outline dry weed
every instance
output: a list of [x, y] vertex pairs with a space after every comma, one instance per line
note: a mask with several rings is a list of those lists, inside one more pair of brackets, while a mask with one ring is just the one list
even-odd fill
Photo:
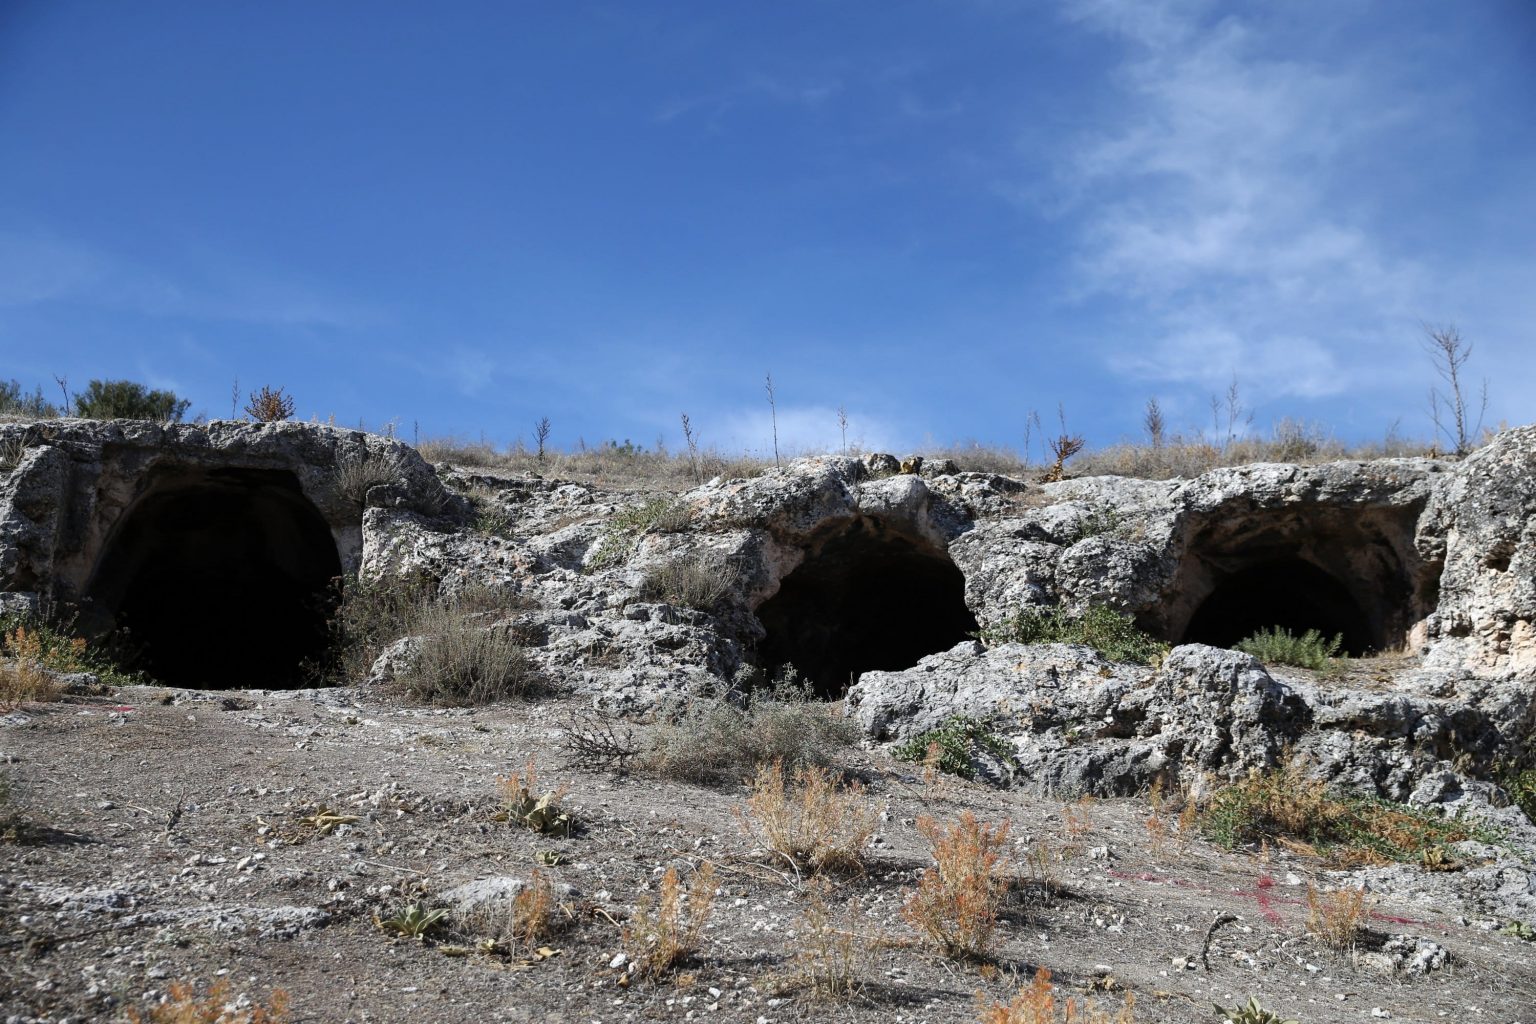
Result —
[[879, 822], [879, 812], [867, 801], [863, 786], [856, 781], [840, 787], [836, 772], [813, 765], [800, 765], [793, 770], [792, 783], [787, 778], [782, 760], [759, 766], [744, 812], [737, 812], [748, 835], [792, 864], [795, 869], [816, 872], [860, 869], [864, 851]]
[[1306, 925], [1307, 931], [1331, 948], [1341, 950], [1352, 948], [1359, 933], [1365, 909], [1365, 896], [1363, 890], [1349, 888], [1337, 890], [1320, 891], [1310, 883], [1307, 888], [1308, 915]]
[[542, 834], [569, 835], [575, 824], [574, 818], [559, 806], [569, 789], [563, 784], [540, 795], [538, 776], [534, 760], [530, 756], [521, 772], [515, 772], [497, 781], [503, 796], [502, 810], [498, 816]]
[[664, 977], [700, 949], [703, 931], [712, 913], [716, 884], [713, 866], [706, 862], [696, 871], [686, 893], [674, 867], [667, 867], [654, 900], [644, 900], [637, 906], [621, 936], [632, 973], [651, 980]]
[[819, 882], [811, 887], [807, 903], [795, 933], [797, 948], [786, 973], [774, 980], [779, 990], [805, 993], [815, 998], [829, 1000], [846, 1000], [857, 996], [861, 987], [858, 975], [871, 952], [871, 945], [861, 939], [862, 926], [852, 905], [845, 907], [842, 914], [836, 915], [828, 903], [829, 887]]
[[1030, 985], [1020, 989], [1009, 1003], [1005, 1004], [990, 1001], [978, 995], [979, 1013], [978, 1024], [1086, 1024], [1133, 1024], [1134, 995], [1127, 994], [1118, 1012], [1098, 1009], [1090, 1000], [1081, 1001], [1069, 996], [1058, 998], [1055, 988], [1050, 981], [1051, 973], [1039, 967]]
[[992, 946], [998, 912], [1011, 882], [1005, 852], [1010, 825], [1005, 821], [996, 825], [980, 822], [967, 810], [956, 824], [946, 827], [925, 816], [917, 821], [918, 830], [931, 843], [935, 866], [924, 871], [903, 910], [903, 917], [946, 955], [955, 958], [984, 958]]
[[0, 704], [12, 704], [27, 701], [52, 701], [59, 697], [62, 689], [50, 670], [67, 672], [81, 670], [79, 659], [85, 652], [86, 642], [80, 638], [71, 639], [63, 648], [51, 649], [44, 644], [42, 634], [20, 625], [0, 636], [0, 654], [13, 660], [10, 664], [0, 664]]
[[146, 1017], [135, 1009], [129, 1009], [127, 1015], [131, 1024], [280, 1024], [288, 1018], [288, 998], [283, 990], [274, 990], [267, 1005], [256, 1005], [242, 1009], [227, 1009], [230, 999], [228, 981], [221, 979], [213, 984], [205, 997], [198, 998], [192, 986], [181, 983], [172, 983], [165, 1001], [151, 1009]]

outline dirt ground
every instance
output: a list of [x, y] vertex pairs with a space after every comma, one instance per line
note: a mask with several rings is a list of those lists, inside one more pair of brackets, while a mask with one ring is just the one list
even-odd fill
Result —
[[[1284, 853], [1228, 853], [1179, 832], [1166, 817], [1149, 831], [1146, 801], [1061, 802], [922, 773], [877, 753], [850, 751], [850, 761], [886, 814], [866, 873], [838, 879], [831, 898], [870, 946], [853, 999], [816, 1001], [777, 985], [799, 945], [807, 891], [744, 836], [735, 813], [746, 793], [563, 768], [557, 723], [573, 705], [559, 700], [470, 710], [425, 711], [355, 689], [288, 694], [127, 689], [110, 698], [14, 709], [0, 718], [0, 751], [24, 828], [0, 849], [0, 1021], [121, 1021], [129, 1008], [147, 1009], [177, 979], [202, 987], [219, 978], [255, 1001], [285, 989], [294, 1022], [719, 1020], [757, 1022], [976, 1021], [978, 994], [1003, 1000], [1042, 966], [1066, 994], [1095, 988], [1101, 1008], [1133, 994], [1136, 1022], [1216, 1021], [1212, 1000], [1231, 1006], [1255, 995], [1265, 1007], [1306, 1024], [1384, 1019], [1536, 1024], [1536, 947], [1456, 908], [1372, 902], [1368, 937], [1354, 953], [1331, 952], [1306, 933], [1305, 882], [1336, 883], [1318, 862]], [[987, 821], [1011, 820], [1020, 870], [1040, 848], [1056, 892], [1026, 886], [1005, 917], [994, 962], [957, 964], [928, 951], [901, 918], [904, 893], [929, 860], [913, 821], [921, 814], [949, 820], [968, 808]], [[441, 940], [390, 939], [373, 919], [480, 877], [529, 874], [535, 867], [575, 890], [565, 897], [572, 918], [543, 957], [477, 953]], [[670, 864], [687, 874], [705, 859], [716, 865], [720, 889], [701, 955], [669, 981], [619, 986], [619, 926]], [[496, 819], [498, 781], [532, 755], [549, 783], [564, 783], [581, 828], [571, 838], [548, 838]], [[1373, 950], [1393, 934], [1431, 939], [1450, 953], [1448, 965], [1421, 976], [1391, 970]], [[322, 806], [358, 820], [326, 831], [303, 821]], [[1200, 955], [1213, 921], [1232, 914], [1212, 935], [1206, 969]]]

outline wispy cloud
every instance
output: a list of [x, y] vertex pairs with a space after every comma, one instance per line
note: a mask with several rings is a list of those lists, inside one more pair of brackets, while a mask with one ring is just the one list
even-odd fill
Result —
[[307, 286], [250, 269], [204, 265], [197, 274], [179, 275], [117, 257], [109, 251], [87, 243], [40, 232], [27, 233], [0, 229], [0, 307], [19, 307], [64, 302], [128, 311], [150, 316], [277, 325], [346, 328], [376, 325], [382, 318], [376, 310], [321, 295]]
[[[777, 410], [777, 430], [779, 450], [785, 455], [813, 452], [840, 451], [843, 445], [838, 409], [824, 406], [788, 406]], [[772, 454], [774, 423], [773, 417], [766, 405], [762, 410], [739, 410], [725, 416], [719, 423], [699, 422], [695, 424], [705, 442], [728, 451], [738, 450]], [[879, 417], [856, 410], [848, 410], [847, 444], [856, 450], [890, 450], [901, 447], [901, 432]]]
[[1361, 386], [1360, 363], [1402, 343], [1402, 330], [1420, 315], [1431, 269], [1382, 243], [1355, 210], [1371, 184], [1359, 176], [1360, 157], [1390, 129], [1401, 128], [1413, 97], [1398, 97], [1365, 54], [1345, 65], [1271, 48], [1273, 43], [1238, 17], [1215, 17], [1213, 5], [1195, 0], [1076, 0], [1065, 8], [1078, 23], [1116, 39], [1124, 49], [1115, 79], [1125, 101], [1122, 117], [1105, 132], [1079, 137], [1063, 170], [1078, 190], [1079, 236], [1077, 279], [1081, 297], [1116, 297], [1145, 313], [1148, 337], [1109, 356], [1113, 368], [1149, 380], [1217, 385], [1238, 371], [1271, 396], [1322, 397]]
[[735, 82], [717, 90], [673, 99], [662, 105], [655, 115], [657, 121], [667, 123], [689, 116], [702, 116], [714, 127], [720, 118], [734, 108], [754, 103], [769, 103], [810, 108], [820, 106], [843, 91], [844, 84], [838, 76], [830, 75], [798, 77], [753, 72], [742, 76]]

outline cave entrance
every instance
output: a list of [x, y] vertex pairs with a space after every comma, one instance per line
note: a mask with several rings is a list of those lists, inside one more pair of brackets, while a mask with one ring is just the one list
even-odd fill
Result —
[[1297, 635], [1314, 628], [1327, 638], [1341, 635], [1343, 652], [1355, 657], [1385, 646], [1370, 617], [1344, 584], [1321, 568], [1299, 559], [1282, 559], [1249, 566], [1222, 577], [1193, 614], [1183, 641], [1228, 648], [1263, 628], [1282, 627]]
[[196, 688], [293, 688], [311, 684], [311, 666], [325, 654], [333, 581], [342, 571], [330, 527], [302, 492], [293, 472], [220, 468], [212, 471], [179, 470], [160, 474], [109, 535], [87, 591], [96, 611], [108, 613], [114, 626], [124, 631], [138, 667], [165, 683]]
[[767, 635], [759, 646], [760, 663], [773, 670], [791, 664], [825, 699], [840, 699], [859, 672], [906, 669], [926, 655], [949, 649], [979, 628], [964, 601], [964, 578], [943, 549], [867, 516], [822, 531], [814, 540], [801, 565], [785, 577], [778, 592], [756, 610]]

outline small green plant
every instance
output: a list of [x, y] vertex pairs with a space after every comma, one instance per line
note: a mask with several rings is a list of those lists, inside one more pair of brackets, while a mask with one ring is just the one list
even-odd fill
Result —
[[1536, 943], [1536, 929], [1524, 922], [1518, 921], [1509, 921], [1500, 930], [1501, 934], [1506, 934], [1526, 942]]
[[413, 902], [386, 919], [375, 914], [374, 921], [376, 926], [385, 932], [422, 941], [448, 916], [449, 911], [445, 909], [428, 910]]
[[1536, 824], [1536, 767], [1528, 767], [1521, 769], [1510, 767], [1501, 772], [1500, 782], [1512, 800], [1532, 822]]
[[1071, 544], [1093, 537], [1119, 535], [1124, 524], [1119, 508], [1106, 503], [1096, 503], [1089, 506], [1088, 510], [1078, 521], [1074, 529], [1065, 542]]
[[1316, 670], [1325, 670], [1340, 653], [1343, 643], [1342, 633], [1326, 639], [1317, 629], [1309, 629], [1297, 636], [1287, 629], [1278, 626], [1259, 631], [1237, 643], [1233, 649], [1252, 655], [1268, 665], [1284, 665]]
[[1012, 747], [1002, 738], [991, 731], [990, 723], [957, 714], [948, 718], [936, 728], [924, 732], [894, 747], [890, 753], [898, 760], [915, 763], [930, 764], [942, 772], [968, 779], [976, 777], [973, 753], [979, 750], [991, 755], [1012, 770], [1017, 768], [1018, 762]]
[[1062, 608], [1024, 609], [999, 625], [983, 629], [976, 635], [990, 646], [1009, 642], [1025, 644], [1065, 643], [1087, 645], [1110, 661], [1155, 665], [1166, 655], [1169, 646], [1137, 628], [1129, 617], [1104, 606], [1092, 606], [1080, 614], [1074, 614]]
[[692, 510], [686, 503], [668, 498], [658, 497], [626, 510], [617, 513], [610, 518], [605, 531], [586, 560], [585, 567], [590, 572], [611, 568], [624, 562], [632, 552], [636, 539], [647, 533], [674, 533], [686, 529], [692, 520]]
[[1251, 997], [1245, 1005], [1226, 1009], [1217, 1004], [1213, 1004], [1215, 1011], [1228, 1024], [1299, 1024], [1298, 1020], [1290, 1018], [1283, 1018], [1280, 1014], [1267, 1010], [1260, 1005], [1255, 997]]
[[537, 795], [538, 779], [535, 764], [530, 757], [521, 773], [516, 771], [499, 782], [503, 793], [502, 812], [506, 820], [519, 824], [541, 834], [563, 836], [569, 836], [575, 824], [574, 818], [559, 806], [567, 791], [564, 786]]

